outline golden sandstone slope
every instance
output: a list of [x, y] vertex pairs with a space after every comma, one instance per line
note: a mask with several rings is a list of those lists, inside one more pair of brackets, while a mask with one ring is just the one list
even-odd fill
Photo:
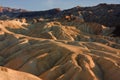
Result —
[[[64, 22], [65, 23], [55, 21], [51, 22], [45, 21], [33, 23], [31, 21], [19, 20], [7, 20], [3, 21], [0, 21], [0, 65], [12, 69], [4, 69], [9, 71], [3, 72], [2, 69], [4, 67], [0, 67], [1, 68], [0, 73], [0, 80], [39, 80], [38, 77], [42, 80], [120, 80], [120, 76], [119, 78], [120, 72], [120, 38], [111, 37], [109, 36], [113, 29], [108, 28], [103, 25], [102, 25], [95, 23], [86, 23]], [[25, 75], [27, 79], [24, 79]], [[38, 78], [34, 77], [37, 76]], [[15, 70], [10, 70], [13, 69]], [[18, 71], [13, 71], [16, 70]], [[26, 72], [28, 73], [23, 73]]]
[[14, 70], [8, 69], [4, 67], [0, 67], [0, 80], [42, 80], [37, 77], [27, 73], [23, 72], [16, 71]]

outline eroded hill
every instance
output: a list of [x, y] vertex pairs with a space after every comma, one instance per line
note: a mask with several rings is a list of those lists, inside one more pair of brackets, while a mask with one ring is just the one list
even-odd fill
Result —
[[[88, 23], [84, 22], [82, 23], [71, 21], [72, 22], [64, 21], [46, 21], [37, 22], [27, 21], [24, 19], [22, 20], [18, 19], [16, 20], [8, 20], [0, 21], [0, 65], [9, 68], [13, 69], [18, 71], [18, 72], [10, 70], [11, 71], [6, 72], [4, 76], [0, 77], [0, 79], [7, 80], [6, 76], [12, 80], [14, 79], [12, 75], [10, 74], [15, 74], [16, 78], [18, 78], [18, 75], [22, 75], [20, 79], [23, 79], [27, 74], [28, 78], [24, 80], [29, 80], [35, 78], [34, 80], [39, 80], [38, 77], [42, 80], [120, 80], [120, 76], [119, 78], [120, 72], [120, 38], [118, 37], [111, 37], [113, 29], [96, 23]], [[33, 76], [25, 73], [21, 73], [21, 71], [29, 73], [35, 75], [36, 77]], [[0, 76], [4, 74], [1, 70], [0, 72]]]

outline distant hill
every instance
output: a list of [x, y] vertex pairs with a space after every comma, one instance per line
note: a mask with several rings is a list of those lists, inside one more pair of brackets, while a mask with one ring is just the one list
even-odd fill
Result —
[[99, 23], [105, 25], [109, 27], [116, 27], [116, 29], [114, 33], [118, 35], [120, 35], [119, 31], [118, 30], [120, 26], [120, 4], [108, 4], [102, 3], [104, 4], [95, 5], [97, 6], [86, 7], [82, 7], [78, 6], [70, 9], [65, 10], [61, 10], [58, 8], [53, 9], [49, 10], [41, 11], [29, 11], [22, 9], [13, 9], [6, 7], [0, 7], [0, 16], [2, 16], [2, 19], [6, 18], [7, 15], [7, 18], [24, 18], [22, 17], [30, 19], [33, 18], [31, 19], [35, 18], [39, 18], [38, 19], [42, 17], [43, 18], [47, 18], [51, 19], [56, 18], [62, 18], [63, 16], [73, 14], [71, 15], [77, 16], [79, 15], [75, 15], [79, 12], [81, 13], [83, 17], [85, 22], [94, 22]]
[[11, 13], [9, 12], [15, 13], [22, 12], [26, 12], [28, 10], [23, 9], [19, 9], [7, 7], [4, 7], [0, 6], [0, 13]]

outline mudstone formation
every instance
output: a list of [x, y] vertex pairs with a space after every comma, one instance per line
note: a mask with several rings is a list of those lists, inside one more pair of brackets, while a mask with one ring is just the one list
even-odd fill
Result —
[[[115, 37], [114, 34], [115, 29], [116, 31], [116, 27], [108, 27], [107, 25], [92, 21], [93, 22], [86, 21], [86, 19], [82, 13], [78, 12], [74, 13], [75, 14], [70, 13], [71, 9], [67, 10], [63, 12], [58, 9], [53, 9], [54, 13], [59, 12], [54, 18], [23, 18], [25, 17], [19, 18], [12, 18], [8, 19], [0, 20], [0, 80], [120, 80], [120, 38], [119, 36]], [[81, 7], [71, 8], [74, 12]], [[106, 6], [105, 4], [103, 5], [98, 5], [101, 6], [97, 8], [99, 8], [102, 6]], [[87, 10], [90, 8], [84, 8]], [[25, 14], [27, 14], [26, 11]]]

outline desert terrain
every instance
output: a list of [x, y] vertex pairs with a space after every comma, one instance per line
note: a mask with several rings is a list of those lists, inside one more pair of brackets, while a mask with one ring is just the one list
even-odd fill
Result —
[[[120, 10], [119, 12], [120, 5], [116, 4], [112, 5], [104, 4], [100, 4], [93, 7], [82, 7], [82, 8], [78, 6], [70, 9], [61, 11], [60, 9], [54, 9], [46, 11], [29, 12], [26, 10], [14, 10], [11, 12], [10, 8], [5, 12], [4, 8], [0, 8], [0, 80], [120, 80], [120, 27], [120, 22], [119, 24], [120, 18]], [[103, 12], [101, 14], [99, 10]]]

